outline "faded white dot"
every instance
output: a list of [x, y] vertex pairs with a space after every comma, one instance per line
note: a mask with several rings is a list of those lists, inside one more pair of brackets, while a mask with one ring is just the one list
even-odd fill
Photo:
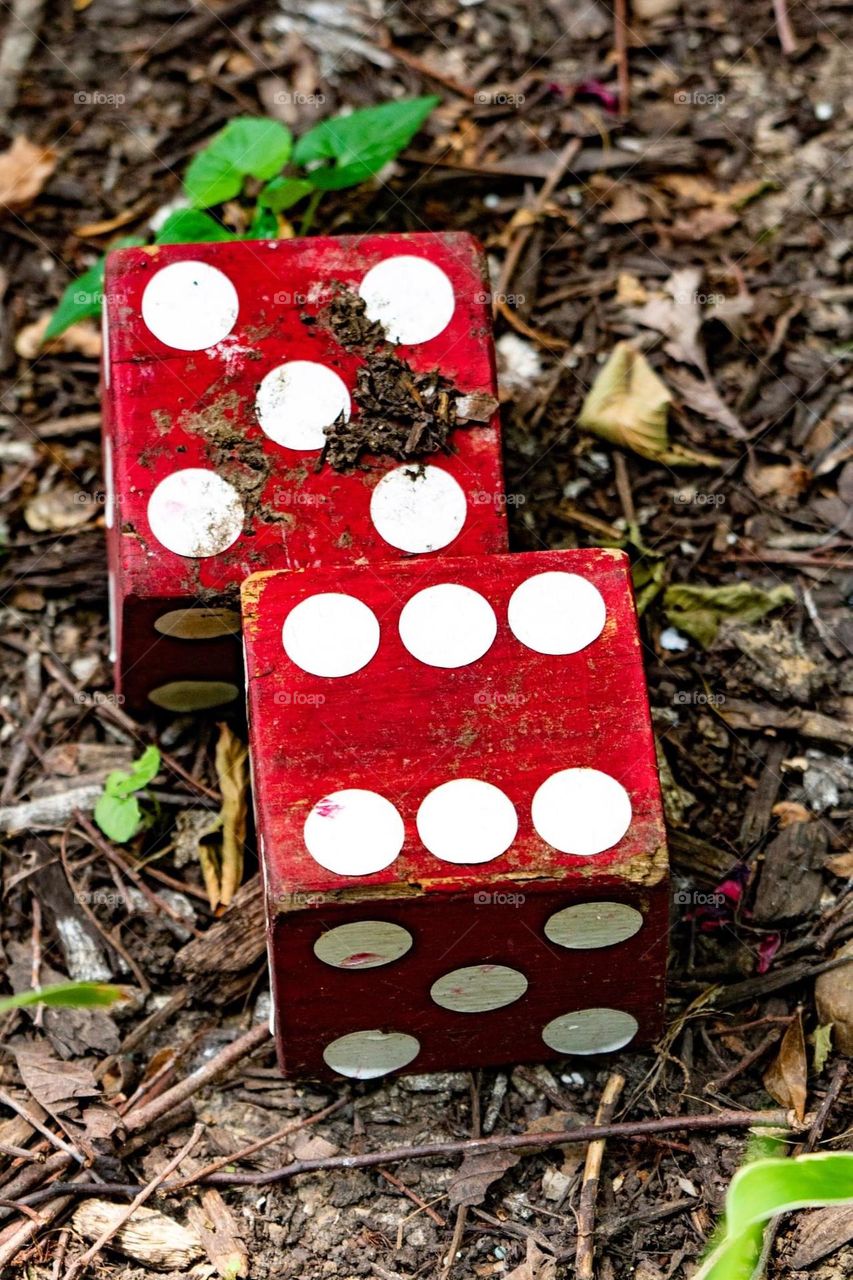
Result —
[[482, 863], [498, 857], [508, 849], [516, 835], [518, 824], [515, 808], [505, 793], [491, 783], [471, 778], [459, 778], [440, 785], [428, 794], [420, 805], [417, 817], [418, 832], [425, 847], [437, 857], [445, 861], [460, 864]]
[[395, 860], [403, 846], [405, 834], [402, 818], [393, 804], [382, 796], [372, 791], [359, 789], [345, 789], [325, 796], [311, 809], [304, 826], [305, 844], [312, 857], [327, 870], [342, 876], [364, 876], [383, 870]]
[[528, 986], [527, 978], [519, 971], [500, 964], [481, 964], [455, 970], [445, 975], [434, 983], [430, 992], [432, 999], [441, 1007], [455, 1012], [468, 1013], [486, 1012], [504, 1007], [516, 1001], [524, 995]]
[[342, 414], [345, 421], [349, 421], [351, 404], [347, 386], [335, 371], [320, 363], [304, 360], [294, 360], [280, 365], [266, 374], [259, 386], [256, 398], [256, 412], [263, 432], [276, 443], [286, 448], [296, 450], [321, 450], [326, 441], [325, 428], [330, 427]]
[[620, 841], [630, 826], [632, 815], [631, 801], [624, 787], [608, 774], [592, 768], [572, 768], [555, 773], [540, 786], [533, 797], [531, 814], [534, 827], [542, 838], [560, 852], [581, 856], [591, 856], [610, 848]]
[[545, 922], [544, 933], [548, 939], [558, 945], [571, 949], [595, 949], [615, 945], [635, 935], [643, 925], [643, 918], [640, 912], [626, 904], [615, 902], [601, 901], [576, 904], [555, 913]]
[[239, 300], [235, 287], [227, 276], [216, 268], [198, 261], [182, 261], [170, 264], [157, 271], [146, 286], [142, 300], [142, 314], [144, 322], [153, 335], [166, 345], [179, 350], [190, 351], [206, 349], [225, 338], [234, 326], [239, 310]]
[[638, 1032], [638, 1022], [632, 1015], [623, 1011], [604, 1007], [582, 1009], [567, 1013], [552, 1020], [543, 1028], [542, 1037], [547, 1046], [558, 1053], [588, 1055], [618, 1050], [628, 1044]]
[[369, 663], [378, 649], [380, 638], [380, 626], [372, 610], [358, 598], [342, 593], [320, 593], [303, 600], [290, 611], [285, 620], [282, 631], [283, 646], [288, 657], [299, 667], [310, 674], [325, 677], [343, 677], [354, 673]]
[[389, 964], [399, 959], [409, 951], [413, 944], [412, 934], [400, 926], [388, 921], [364, 920], [339, 926], [321, 934], [314, 945], [314, 953], [321, 961], [335, 968], [354, 970], [369, 969]]
[[491, 606], [481, 594], [463, 585], [444, 582], [419, 591], [404, 606], [399, 619], [399, 633], [404, 646], [417, 660], [434, 667], [455, 668], [474, 662], [486, 653], [494, 641], [497, 630], [497, 619]]
[[528, 648], [548, 655], [563, 655], [577, 652], [593, 642], [600, 635], [606, 620], [606, 608], [601, 594], [593, 584], [579, 575], [557, 571], [548, 571], [532, 576], [518, 586], [511, 596], [508, 608], [508, 623], [516, 638]]
[[148, 692], [148, 698], [154, 705], [172, 712], [192, 712], [206, 710], [232, 702], [239, 696], [239, 689], [232, 683], [213, 680], [180, 680], [167, 683]]
[[224, 552], [241, 536], [245, 515], [237, 490], [214, 471], [201, 468], [188, 468], [174, 472], [158, 484], [148, 502], [147, 515], [152, 534], [164, 547], [178, 555], [195, 558], [203, 558]]
[[465, 523], [467, 508], [465, 493], [454, 477], [439, 467], [409, 464], [397, 468], [385, 474], [375, 487], [371, 496], [370, 511], [372, 521], [378, 533], [386, 542], [400, 550], [412, 553], [425, 553], [443, 548], [455, 539]]
[[108, 434], [104, 434], [102, 455], [103, 461], [105, 499], [104, 506], [104, 516], [105, 524], [108, 529], [112, 528], [114, 523], [114, 514], [115, 498], [113, 470], [113, 452], [111, 438]]
[[358, 291], [364, 300], [368, 319], [382, 323], [389, 341], [407, 345], [429, 341], [443, 331], [451, 320], [455, 307], [454, 288], [445, 272], [428, 260], [410, 255], [401, 255], [383, 260], [367, 272]]
[[406, 1066], [411, 1063], [420, 1051], [420, 1044], [414, 1036], [398, 1032], [383, 1032], [379, 1030], [366, 1030], [347, 1034], [331, 1042], [323, 1051], [324, 1060], [331, 1070], [350, 1078], [362, 1080], [377, 1078]]
[[238, 635], [241, 630], [241, 616], [236, 610], [212, 607], [198, 607], [171, 610], [157, 618], [154, 623], [155, 630], [161, 634], [172, 638], [184, 640], [203, 640], [216, 638], [227, 635]]

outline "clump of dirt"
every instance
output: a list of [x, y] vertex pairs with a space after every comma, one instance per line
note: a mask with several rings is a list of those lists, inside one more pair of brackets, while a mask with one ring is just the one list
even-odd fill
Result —
[[331, 332], [346, 350], [356, 353], [364, 359], [357, 376], [355, 397], [359, 413], [347, 422], [341, 416], [326, 429], [327, 440], [318, 465], [326, 462], [336, 471], [352, 470], [364, 455], [385, 456], [405, 461], [452, 449], [448, 439], [455, 428], [476, 420], [487, 420], [496, 405], [494, 401], [476, 411], [485, 415], [475, 419], [473, 397], [466, 397], [437, 370], [419, 374], [397, 354], [380, 322], [368, 319], [364, 300], [343, 284], [335, 283], [333, 296], [316, 321]]
[[229, 392], [216, 398], [199, 410], [185, 411], [178, 420], [178, 427], [204, 438], [211, 462], [238, 491], [249, 515], [254, 513], [270, 475], [272, 463], [260, 441], [247, 440], [243, 431], [237, 424], [241, 401], [236, 392]]

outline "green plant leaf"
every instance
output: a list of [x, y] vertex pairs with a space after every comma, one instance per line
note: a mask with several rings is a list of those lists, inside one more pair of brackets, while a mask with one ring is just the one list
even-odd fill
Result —
[[404, 149], [419, 130], [440, 99], [434, 95], [386, 103], [355, 111], [345, 116], [336, 116], [322, 122], [298, 139], [294, 151], [294, 162], [308, 169], [308, 176], [315, 187], [322, 190], [342, 189], [360, 183], [377, 172]]
[[278, 176], [272, 179], [261, 191], [258, 198], [259, 204], [270, 210], [277, 212], [284, 212], [292, 207], [315, 190], [314, 186], [311, 182], [304, 179]]
[[265, 181], [277, 174], [289, 160], [294, 145], [290, 131], [278, 121], [262, 118], [238, 117], [231, 120], [191, 162], [184, 178], [185, 190], [195, 208], [204, 208], [218, 204], [239, 194], [245, 178], [250, 176]]
[[160, 244], [185, 244], [230, 241], [237, 239], [236, 235], [205, 212], [195, 209], [184, 209], [176, 211], [169, 216], [155, 236], [155, 243]]
[[[84, 319], [99, 316], [102, 308], [106, 256], [103, 256], [79, 277], [67, 285], [43, 335], [43, 341], [48, 341], [59, 336], [71, 325]], [[138, 246], [146, 242], [141, 237], [132, 236], [119, 239], [110, 247], [114, 249]]]
[[698, 1271], [693, 1274], [692, 1280], [753, 1280], [756, 1268], [761, 1256], [765, 1228], [763, 1223], [754, 1225], [737, 1237], [724, 1237], [706, 1258]]
[[93, 815], [98, 826], [107, 837], [117, 843], [125, 843], [138, 833], [142, 826], [143, 820], [141, 808], [135, 796], [117, 796], [106, 792], [98, 798]]
[[279, 230], [277, 214], [271, 208], [266, 208], [259, 204], [256, 208], [249, 228], [244, 239], [274, 239], [278, 237]]
[[727, 1235], [736, 1237], [755, 1224], [796, 1209], [853, 1202], [853, 1152], [826, 1152], [789, 1159], [774, 1158], [756, 1161], [738, 1170], [733, 1179], [727, 1196], [726, 1211]]
[[0, 997], [0, 1014], [9, 1010], [43, 1004], [53, 1007], [108, 1007], [117, 1002], [128, 998], [128, 992], [121, 986], [100, 982], [81, 981], [54, 984], [46, 987], [21, 992], [10, 997]]
[[160, 767], [161, 756], [157, 746], [149, 746], [138, 759], [132, 762], [130, 774], [120, 770], [112, 771], [107, 778], [105, 785], [105, 794], [118, 798], [124, 798], [146, 786], [156, 775]]

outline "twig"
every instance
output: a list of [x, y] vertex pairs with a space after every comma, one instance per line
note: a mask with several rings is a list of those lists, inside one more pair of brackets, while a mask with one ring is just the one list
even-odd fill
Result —
[[624, 117], [628, 115], [630, 102], [630, 88], [627, 41], [628, 24], [627, 19], [627, 0], [615, 0], [614, 7], [614, 47], [617, 63], [618, 91], [620, 115]]
[[[576, 1257], [576, 1280], [592, 1280], [594, 1273], [594, 1238], [595, 1208], [605, 1145], [604, 1139], [591, 1141], [587, 1150], [579, 1200]], [[610, 1123], [625, 1084], [625, 1078], [615, 1071], [608, 1080], [603, 1091], [596, 1116], [596, 1125], [604, 1125]]]
[[187, 1142], [176, 1155], [139, 1193], [127, 1208], [93, 1243], [88, 1250], [73, 1262], [65, 1272], [63, 1280], [74, 1280], [88, 1265], [128, 1220], [137, 1209], [144, 1204], [165, 1180], [180, 1164], [196, 1145], [201, 1136], [203, 1129], [202, 1124], [197, 1124]]
[[44, 1163], [45, 1159], [44, 1153], [39, 1151], [33, 1151], [4, 1142], [0, 1142], [0, 1155], [8, 1158], [21, 1159], [29, 1162]]
[[781, 49], [786, 56], [791, 56], [797, 52], [797, 41], [788, 15], [786, 0], [773, 0], [773, 8]]
[[442, 1228], [446, 1226], [446, 1220], [425, 1201], [399, 1179], [388, 1171], [380, 1167], [377, 1171], [379, 1175], [415, 1204], [421, 1212], [425, 1212], [438, 1226]]
[[[505, 1135], [400, 1147], [367, 1153], [294, 1161], [280, 1168], [252, 1173], [219, 1173], [210, 1175], [196, 1184], [227, 1187], [274, 1185], [305, 1173], [381, 1166], [408, 1161], [500, 1150], [520, 1150], [531, 1153], [551, 1148], [608, 1138], [617, 1139], [655, 1135], [677, 1131], [700, 1132], [758, 1127], [792, 1129], [789, 1111], [776, 1109], [759, 1111], [728, 1111], [678, 1117], [664, 1117], [599, 1125], [592, 1124], [548, 1133]], [[137, 1184], [105, 1183], [55, 1183], [47, 1189], [22, 1198], [19, 1203], [33, 1205], [52, 1195], [133, 1195], [138, 1189]], [[165, 1195], [180, 1188], [180, 1184], [165, 1183], [161, 1189]]]
[[86, 1162], [85, 1156], [72, 1146], [56, 1135], [25, 1107], [4, 1090], [0, 1088], [0, 1102], [16, 1113], [60, 1151], [69, 1156], [82, 1165]]
[[533, 217], [524, 225], [520, 226], [506, 253], [495, 292], [496, 297], [495, 310], [499, 309], [498, 305], [507, 293], [521, 255], [529, 239], [536, 221], [543, 212], [547, 203], [562, 179], [581, 146], [580, 139], [572, 138], [564, 146], [530, 206], [529, 211]]
[[[785, 1028], [777, 1026], [770, 1030], [756, 1047], [746, 1054], [729, 1070], [707, 1083], [703, 1092], [718, 1092], [746, 1071], [762, 1058], [780, 1039]], [[790, 1024], [792, 1018], [787, 1018], [786, 1023]]]
[[213, 1081], [269, 1040], [270, 1034], [268, 1026], [264, 1024], [254, 1027], [222, 1050], [212, 1059], [147, 1104], [143, 1105], [127, 1114], [125, 1118], [125, 1127], [128, 1133], [134, 1133], [144, 1129], [151, 1123]]

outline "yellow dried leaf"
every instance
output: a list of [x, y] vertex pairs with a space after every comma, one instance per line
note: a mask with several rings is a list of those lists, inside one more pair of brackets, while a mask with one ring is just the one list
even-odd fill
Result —
[[765, 1088], [772, 1098], [785, 1108], [794, 1110], [798, 1120], [802, 1122], [805, 1115], [807, 1091], [807, 1076], [808, 1068], [801, 1016], [799, 1012], [790, 1024], [783, 1038], [778, 1055], [765, 1074], [763, 1080]]
[[580, 426], [609, 441], [651, 459], [660, 459], [668, 450], [668, 410], [671, 399], [669, 391], [642, 354], [630, 343], [626, 341], [617, 344], [595, 381], [583, 404], [578, 421]]
[[216, 750], [215, 762], [222, 798], [222, 839], [220, 885], [220, 904], [228, 907], [242, 879], [244, 846], [246, 833], [248, 777], [246, 745], [234, 734], [226, 723], [222, 723]]
[[0, 154], [0, 204], [12, 209], [19, 209], [30, 203], [40, 192], [55, 168], [58, 154], [55, 150], [31, 143], [24, 135], [18, 135], [8, 150]]

